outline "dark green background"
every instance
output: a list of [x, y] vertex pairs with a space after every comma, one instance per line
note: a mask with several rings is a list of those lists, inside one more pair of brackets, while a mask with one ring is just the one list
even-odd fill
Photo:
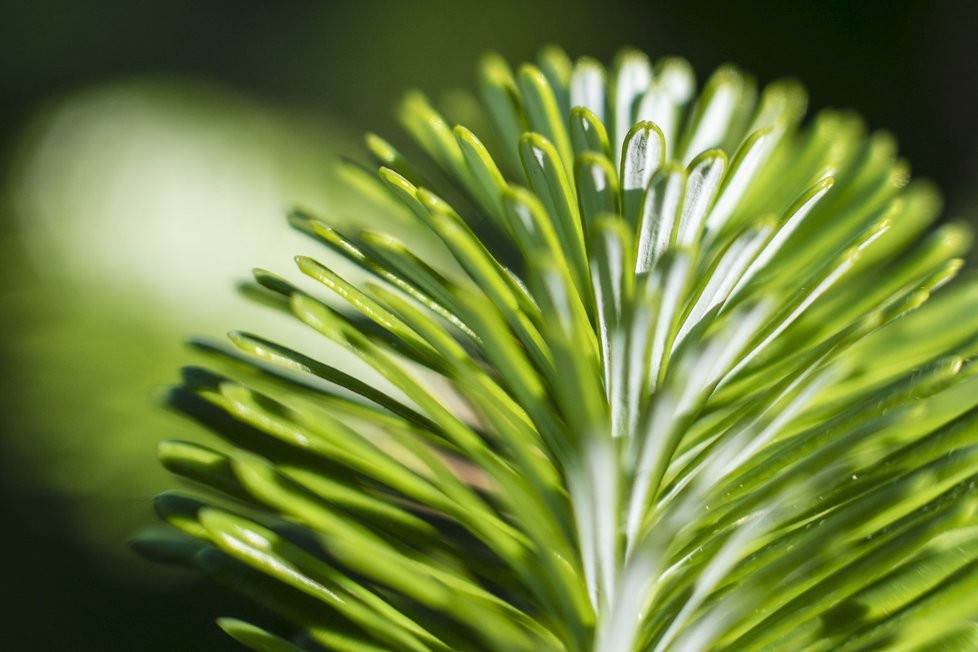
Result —
[[[469, 84], [477, 54], [495, 48], [513, 62], [531, 58], [543, 43], [558, 42], [573, 56], [589, 54], [608, 60], [620, 45], [634, 45], [656, 56], [675, 53], [691, 60], [701, 80], [717, 65], [732, 60], [764, 81], [791, 74], [810, 89], [812, 109], [835, 106], [858, 108], [871, 126], [893, 130], [916, 174], [933, 178], [946, 192], [949, 216], [967, 218], [978, 197], [978, 46], [975, 2], [705, 2], [643, 3], [552, 1], [318, 3], [250, 0], [174, 0], [152, 3], [115, 0], [6, 2], [0, 20], [0, 157], [6, 157], [21, 130], [46, 102], [89, 84], [134, 74], [163, 73], [214, 79], [263, 100], [308, 107], [337, 117], [356, 130], [394, 131], [389, 105], [409, 85], [432, 92]], [[40, 650], [235, 650], [211, 622], [215, 615], [251, 615], [253, 610], [210, 586], [158, 590], [113, 578], [63, 538], [33, 519], [57, 524], [59, 505], [42, 496], [19, 494], [8, 488], [0, 495], [0, 585], [6, 605], [0, 609], [0, 648]], [[17, 382], [0, 368], [3, 392], [8, 395]], [[0, 471], [9, 463], [0, 448]]]

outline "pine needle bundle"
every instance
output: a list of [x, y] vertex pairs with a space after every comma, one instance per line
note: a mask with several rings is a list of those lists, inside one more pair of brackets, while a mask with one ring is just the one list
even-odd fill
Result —
[[[971, 237], [963, 224], [937, 224], [941, 198], [927, 182], [913, 181], [887, 133], [868, 134], [857, 116], [828, 110], [803, 123], [807, 95], [796, 81], [777, 81], [759, 90], [751, 77], [728, 65], [714, 72], [698, 94], [689, 63], [624, 50], [610, 67], [551, 48], [515, 71], [497, 55], [484, 58], [479, 71], [480, 102], [465, 103], [473, 130], [452, 124], [421, 93], [411, 92], [397, 114], [423, 157], [409, 157], [375, 134], [366, 140], [377, 171], [350, 169], [351, 182], [377, 212], [377, 228], [349, 229], [297, 210], [290, 223], [359, 271], [355, 282], [311, 256], [295, 259], [319, 293], [259, 269], [252, 294], [297, 318], [368, 365], [384, 383], [370, 382], [265, 336], [232, 332], [229, 346], [198, 343], [210, 365], [187, 369], [173, 403], [211, 427], [224, 441], [219, 447], [169, 440], [159, 448], [164, 466], [208, 490], [161, 495], [155, 506], [175, 534], [137, 540], [144, 554], [201, 569], [294, 623], [294, 632], [276, 633], [231, 618], [219, 621], [229, 634], [254, 650], [582, 651], [974, 649], [978, 643], [977, 413], [978, 284], [964, 279], [928, 298], [957, 274]], [[430, 256], [382, 226], [407, 219], [436, 242], [441, 255]]]

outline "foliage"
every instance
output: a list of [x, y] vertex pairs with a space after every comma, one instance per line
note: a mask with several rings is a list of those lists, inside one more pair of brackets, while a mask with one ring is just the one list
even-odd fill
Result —
[[[499, 57], [487, 56], [479, 70], [483, 113], [472, 102], [455, 105], [480, 134], [450, 124], [420, 93], [407, 94], [398, 111], [405, 128], [435, 164], [417, 166], [374, 134], [366, 139], [379, 173], [348, 168], [349, 177], [378, 215], [377, 228], [350, 232], [297, 210], [290, 222], [359, 269], [356, 283], [309, 256], [296, 258], [299, 269], [353, 307], [341, 310], [286, 279], [259, 269], [252, 294], [292, 314], [369, 365], [384, 382], [358, 379], [321, 360], [256, 335], [231, 333], [232, 347], [198, 342], [212, 368], [188, 368], [173, 403], [215, 429], [228, 443], [220, 451], [180, 440], [162, 443], [159, 455], [170, 470], [213, 489], [204, 499], [174, 492], [158, 498], [157, 511], [182, 534], [141, 539], [136, 546], [150, 556], [195, 566], [267, 605], [297, 625], [291, 641], [234, 619], [220, 622], [231, 635], [257, 650], [601, 650], [754, 650], [973, 649], [978, 581], [974, 352], [978, 330], [978, 286], [965, 280], [924, 303], [959, 270], [970, 234], [956, 223], [933, 227], [941, 202], [929, 184], [912, 181], [888, 134], [866, 134], [858, 117], [826, 111], [803, 126], [806, 94], [795, 81], [776, 81], [762, 90], [732, 66], [717, 70], [697, 97], [689, 64], [625, 50], [610, 68], [550, 48], [514, 73]], [[425, 247], [391, 236], [384, 226], [412, 220], [428, 233]]]

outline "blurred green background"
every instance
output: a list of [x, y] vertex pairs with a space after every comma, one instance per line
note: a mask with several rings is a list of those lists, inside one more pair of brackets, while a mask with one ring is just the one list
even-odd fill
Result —
[[807, 84], [813, 110], [830, 106], [855, 107], [872, 127], [893, 130], [916, 174], [932, 178], [945, 190], [948, 218], [969, 217], [978, 199], [978, 5], [971, 2], [578, 2], [283, 2], [256, 0], [174, 0], [164, 3], [39, 1], [6, 4], [0, 26], [0, 316], [0, 525], [6, 605], [0, 612], [4, 650], [235, 650], [211, 622], [218, 614], [265, 618], [219, 589], [141, 562], [124, 549], [128, 532], [153, 521], [150, 499], [171, 483], [154, 462], [154, 443], [161, 438], [194, 436], [195, 428], [154, 406], [188, 356], [179, 343], [191, 333], [219, 334], [233, 327], [304, 337], [240, 300], [232, 286], [257, 264], [284, 271], [293, 252], [314, 250], [284, 227], [284, 208], [296, 202], [322, 212], [343, 211], [343, 186], [330, 176], [330, 161], [337, 155], [357, 156], [360, 131], [397, 136], [390, 106], [405, 89], [416, 85], [435, 98], [456, 88], [470, 88], [477, 56], [491, 48], [515, 62], [532, 58], [546, 42], [608, 60], [621, 45], [688, 57], [702, 80], [719, 64], [732, 60], [765, 82], [789, 74]]

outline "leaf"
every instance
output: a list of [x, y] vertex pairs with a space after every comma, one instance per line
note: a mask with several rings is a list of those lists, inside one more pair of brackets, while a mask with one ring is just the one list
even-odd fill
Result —
[[[155, 506], [172, 533], [140, 535], [132, 546], [156, 560], [194, 567], [280, 614], [296, 631], [289, 639], [233, 619], [220, 621], [232, 636], [255, 649], [578, 651], [970, 649], [976, 638], [974, 595], [978, 560], [978, 361], [975, 278], [955, 281], [972, 238], [965, 225], [939, 222], [940, 198], [929, 184], [911, 181], [890, 134], [872, 133], [852, 114], [829, 111], [802, 123], [808, 97], [797, 81], [775, 81], [759, 91], [753, 79], [730, 65], [715, 72], [697, 97], [691, 65], [625, 50], [609, 68], [551, 46], [515, 73], [498, 54], [481, 61], [478, 86], [496, 137], [449, 123], [418, 91], [406, 94], [397, 116], [428, 158], [411, 162], [376, 134], [366, 139], [377, 173], [348, 162], [341, 171], [372, 228], [359, 230], [293, 210], [289, 223], [353, 267], [316, 255], [296, 258], [305, 286], [260, 269], [243, 293], [306, 324], [333, 348], [231, 332], [229, 346], [197, 340], [193, 352], [211, 368], [187, 367], [168, 402], [216, 433], [213, 445], [171, 440], [160, 445], [161, 464], [204, 491], [202, 498], [169, 492]], [[363, 373], [340, 371], [336, 345], [362, 362]], [[475, 101], [456, 94], [454, 115], [480, 116]]]

